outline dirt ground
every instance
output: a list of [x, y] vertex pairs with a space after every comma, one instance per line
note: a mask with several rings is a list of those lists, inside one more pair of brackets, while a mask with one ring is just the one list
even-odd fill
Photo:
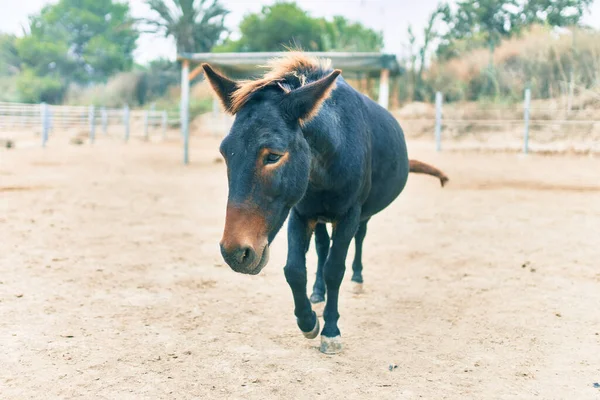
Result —
[[[431, 143], [409, 143], [411, 156], [442, 168], [452, 179], [444, 190], [432, 177], [413, 175], [403, 195], [370, 223], [364, 251], [365, 294], [353, 295], [347, 273], [340, 298], [340, 323], [345, 349], [341, 355], [325, 356], [318, 351], [319, 339], [305, 340], [296, 327], [291, 293], [282, 274], [286, 249], [285, 231], [273, 243], [270, 263], [258, 277], [235, 274], [221, 260], [217, 244], [222, 232], [227, 191], [224, 164], [218, 162], [217, 139], [193, 138], [190, 167], [182, 166], [180, 143], [128, 143], [99, 138], [94, 146], [50, 143], [49, 147], [0, 150], [0, 399], [82, 398], [97, 399], [592, 399], [600, 398], [600, 335], [600, 158], [582, 157], [433, 152]], [[312, 249], [307, 258], [311, 285], [314, 277], [316, 257]]]

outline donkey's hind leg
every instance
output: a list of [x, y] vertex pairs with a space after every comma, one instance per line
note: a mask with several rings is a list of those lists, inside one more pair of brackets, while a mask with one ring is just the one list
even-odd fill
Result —
[[352, 266], [353, 273], [352, 277], [353, 287], [353, 292], [357, 294], [362, 293], [363, 287], [363, 280], [362, 271], [363, 267], [362, 262], [362, 252], [363, 242], [367, 232], [367, 227], [368, 219], [360, 223], [357, 233], [355, 235], [355, 253], [354, 260]]
[[315, 242], [318, 259], [316, 278], [313, 288], [313, 292], [310, 298], [311, 303], [315, 304], [324, 302], [326, 289], [323, 274], [323, 266], [328, 256], [330, 245], [330, 239], [325, 223], [318, 223], [315, 228]]

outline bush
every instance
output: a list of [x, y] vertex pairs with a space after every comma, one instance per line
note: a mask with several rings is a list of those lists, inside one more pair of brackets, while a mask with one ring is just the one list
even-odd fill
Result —
[[25, 69], [16, 76], [16, 88], [19, 93], [19, 100], [28, 103], [34, 103], [45, 102], [55, 104], [60, 103], [63, 97], [65, 90], [64, 84], [58, 75], [53, 75], [37, 76], [33, 70], [29, 69]]
[[600, 87], [600, 32], [578, 28], [571, 29], [570, 34], [558, 35], [547, 27], [534, 26], [522, 36], [503, 41], [494, 52], [493, 65], [490, 67], [490, 55], [488, 49], [478, 49], [464, 53], [462, 57], [436, 63], [431, 67], [426, 76], [423, 89], [430, 95], [437, 90], [442, 91], [447, 101], [473, 100], [491, 99], [495, 101], [521, 101], [526, 87], [531, 87], [533, 98], [552, 98], [567, 92], [572, 73], [575, 86], [581, 89], [590, 89]]
[[122, 107], [125, 103], [133, 106], [139, 104], [138, 97], [138, 88], [141, 74], [134, 72], [119, 73], [114, 76], [105, 84], [83, 87], [75, 85], [71, 85], [68, 90], [65, 101], [67, 104], [80, 105], [90, 105], [110, 107]]

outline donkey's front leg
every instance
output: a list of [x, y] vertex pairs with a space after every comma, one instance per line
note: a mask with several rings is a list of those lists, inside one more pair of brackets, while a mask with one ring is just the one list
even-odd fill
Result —
[[330, 246], [330, 239], [325, 223], [317, 223], [315, 229], [315, 244], [318, 257], [318, 262], [315, 282], [313, 288], [313, 292], [310, 298], [311, 303], [316, 304], [322, 304], [325, 300], [325, 289], [326, 291], [323, 275], [323, 267], [327, 258]]
[[289, 219], [288, 228], [288, 253], [286, 265], [284, 268], [285, 277], [292, 290], [295, 306], [295, 314], [299, 328], [307, 338], [312, 339], [318, 335], [320, 327], [316, 313], [312, 311], [311, 305], [307, 296], [307, 277], [305, 252], [309, 244], [314, 226], [305, 218], [292, 209]]
[[339, 288], [343, 278], [345, 270], [345, 262], [349, 246], [351, 241], [358, 229], [360, 220], [360, 207], [356, 206], [349, 210], [347, 214], [333, 225], [332, 244], [329, 254], [324, 266], [324, 277], [326, 285], [327, 295], [327, 300], [323, 315], [325, 323], [322, 333], [320, 351], [326, 354], [334, 354], [338, 353], [342, 350], [342, 346], [340, 334], [337, 324], [339, 318], [338, 307], [338, 302]]

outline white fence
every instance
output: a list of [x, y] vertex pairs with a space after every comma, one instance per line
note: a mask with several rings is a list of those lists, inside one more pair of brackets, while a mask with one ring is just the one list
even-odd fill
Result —
[[10, 103], [0, 102], [0, 135], [4, 132], [28, 132], [38, 137], [44, 147], [54, 132], [76, 128], [78, 133], [87, 132], [92, 143], [95, 139], [97, 134], [108, 134], [110, 129], [111, 134], [121, 134], [124, 140], [130, 140], [132, 125], [136, 127], [135, 131], [138, 137], [140, 132], [143, 138], [148, 139], [151, 134], [161, 133], [162, 137], [166, 137], [168, 126], [175, 122], [179, 123], [178, 115], [171, 115], [165, 110], [131, 110], [126, 106], [120, 109], [89, 106], [60, 106], [41, 104]]
[[[443, 114], [443, 93], [436, 93], [435, 114], [432, 130], [436, 150], [440, 152], [444, 148], [466, 149], [470, 147], [477, 149], [519, 150], [526, 154], [530, 151], [564, 151], [575, 150], [594, 153], [600, 152], [600, 111], [585, 109], [571, 109], [571, 104], [566, 108], [540, 108], [532, 107], [530, 90], [526, 89], [522, 105], [505, 108], [484, 108], [462, 112], [455, 107], [450, 115]], [[400, 122], [413, 122], [419, 120], [410, 118], [400, 118]], [[431, 116], [420, 119], [422, 121], [431, 121]], [[467, 146], [465, 138], [471, 140], [471, 146]], [[485, 115], [477, 117], [477, 111]]]

